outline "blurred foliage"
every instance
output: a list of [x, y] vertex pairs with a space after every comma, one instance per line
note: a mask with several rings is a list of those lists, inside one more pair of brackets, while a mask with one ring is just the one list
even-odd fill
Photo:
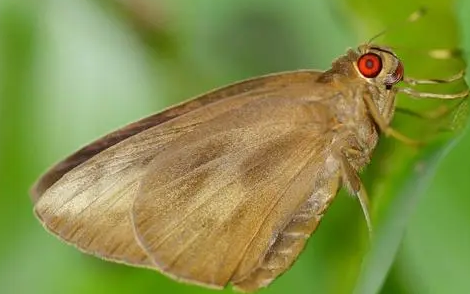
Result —
[[[45, 232], [33, 215], [27, 189], [45, 168], [95, 138], [125, 124], [189, 97], [237, 80], [271, 72], [304, 68], [326, 69], [333, 59], [387, 27], [391, 31], [375, 41], [395, 47], [405, 65], [406, 73], [417, 77], [438, 78], [456, 73], [464, 66], [461, 59], [432, 60], [425, 53], [430, 48], [470, 48], [470, 2], [463, 0], [457, 2], [432, 0], [425, 2], [430, 13], [417, 23], [403, 24], [403, 20], [421, 5], [419, 1], [392, 1], [340, 0], [332, 1], [216, 0], [48, 0], [44, 1], [2, 0], [0, 4], [0, 233], [0, 293], [209, 293], [214, 291], [177, 283], [153, 271], [113, 264], [82, 254]], [[370, 247], [360, 207], [356, 200], [341, 193], [331, 207], [322, 224], [293, 268], [262, 293], [338, 293], [411, 293], [470, 293], [470, 230], [466, 227], [470, 222], [470, 155], [470, 133], [458, 130], [467, 120], [466, 103], [457, 106], [457, 112], [440, 120], [421, 120], [398, 113], [393, 124], [398, 130], [433, 143], [422, 149], [414, 149], [388, 138], [381, 141], [372, 163], [362, 176], [371, 197], [376, 234]], [[419, 112], [442, 105], [444, 101], [417, 101], [400, 95], [399, 105]], [[435, 86], [424, 90], [458, 91], [463, 85]], [[450, 126], [456, 128], [453, 132], [442, 131]]]

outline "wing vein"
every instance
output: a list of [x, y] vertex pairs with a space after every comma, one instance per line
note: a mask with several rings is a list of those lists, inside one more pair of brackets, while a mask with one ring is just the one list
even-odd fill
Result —
[[[208, 197], [201, 203], [191, 210], [185, 217], [186, 218], [190, 217], [192, 215], [204, 206], [210, 200], [221, 190], [231, 184], [237, 179], [235, 177], [234, 179], [222, 186], [212, 193], [210, 197]], [[182, 219], [182, 220], [173, 226], [164, 230], [169, 233], [167, 233], [160, 242], [156, 245], [155, 250], [157, 249], [165, 243], [169, 237], [171, 237], [173, 231], [180, 228], [184, 223], [184, 219]], [[258, 166], [262, 163], [266, 161], [265, 159], [264, 161], [260, 161], [257, 165], [254, 165], [244, 170], [244, 172], [246, 172]], [[251, 148], [243, 148], [239, 152], [235, 153], [237, 154], [250, 149]], [[143, 233], [146, 234], [150, 229], [151, 231], [151, 226]], [[227, 155], [223, 155], [225, 156], [218, 157], [217, 160], [221, 159]], [[213, 160], [208, 162], [203, 165], [205, 165], [216, 160], [216, 159]], [[267, 144], [271, 142], [272, 141], [268, 141], [263, 144]]]
[[[293, 182], [294, 179], [304, 170], [307, 165], [311, 160], [313, 154], [317, 149], [312, 146], [311, 151], [307, 157], [306, 155], [306, 159], [301, 166], [295, 173], [295, 175], [290, 178], [288, 184], [281, 194], [280, 192], [279, 195], [275, 200], [273, 204], [268, 211], [263, 217], [263, 220], [258, 227], [252, 236], [250, 241], [248, 242], [246, 248], [245, 246], [244, 252], [239, 256], [244, 256], [246, 252], [253, 242], [256, 236], [260, 231], [273, 209], [279, 202], [282, 197], [291, 186]], [[314, 158], [318, 158], [323, 153], [321, 153], [316, 156], [314, 156]], [[237, 265], [237, 269], [238, 267], [240, 265]], [[242, 259], [240, 259], [241, 263]]]

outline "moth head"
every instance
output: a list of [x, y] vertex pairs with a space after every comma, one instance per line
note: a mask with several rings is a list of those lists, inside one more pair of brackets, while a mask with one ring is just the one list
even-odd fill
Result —
[[382, 84], [388, 89], [403, 79], [404, 71], [403, 64], [395, 53], [391, 49], [384, 47], [376, 46], [369, 44], [359, 46], [358, 51], [358, 56], [355, 61], [354, 66], [360, 76], [368, 82], [372, 84], [378, 85]]

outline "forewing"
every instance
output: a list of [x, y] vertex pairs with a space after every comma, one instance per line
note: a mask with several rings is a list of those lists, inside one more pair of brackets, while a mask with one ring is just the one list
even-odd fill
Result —
[[[108, 259], [138, 266], [153, 266], [146, 253], [136, 241], [131, 221], [131, 208], [143, 177], [148, 177], [148, 164], [152, 161], [152, 169], [159, 163], [152, 160], [159, 154], [171, 154], [170, 146], [180, 138], [194, 142], [224, 129], [225, 125], [219, 124], [208, 135], [201, 132], [217, 118], [222, 121], [226, 114], [242, 108], [260, 99], [269, 97], [269, 93], [281, 92], [289, 86], [303, 94], [309, 83], [313, 83], [318, 73], [305, 71], [268, 76], [239, 83], [213, 92], [130, 125], [106, 136], [87, 146], [54, 167], [39, 180], [32, 191], [36, 214], [47, 229], [67, 242], [73, 244], [83, 251]], [[245, 116], [244, 126], [256, 125], [257, 121], [249, 121], [254, 116]], [[263, 129], [255, 129], [256, 133], [262, 133]], [[171, 177], [171, 173], [167, 171], [167, 175]]]
[[170, 143], [152, 161], [140, 184], [133, 210], [133, 220], [137, 236], [142, 246], [159, 269], [170, 276], [190, 282], [215, 287], [223, 287], [231, 280], [235, 281], [244, 278], [259, 264], [276, 237], [284, 228], [298, 208], [313, 194], [316, 174], [322, 173], [328, 151], [326, 147], [332, 138], [329, 125], [332, 121], [328, 111], [315, 97], [298, 95], [288, 96], [289, 91], [280, 90], [244, 105], [219, 117]]
[[[225, 105], [221, 104], [211, 107], [210, 112], [201, 109], [192, 114], [192, 120], [173, 120], [146, 130], [104, 150], [66, 173], [43, 193], [38, 199], [35, 206], [35, 210], [38, 217], [49, 230], [66, 241], [75, 245], [84, 251], [97, 255], [104, 258], [138, 265], [142, 264], [148, 266], [145, 254], [136, 243], [130, 221], [130, 211], [140, 179], [143, 175], [148, 164], [160, 150], [165, 149], [167, 144], [179, 137], [191, 132], [207, 120], [220, 115], [227, 111]], [[244, 103], [243, 98], [236, 102]]]
[[[218, 113], [228, 110], [223, 108], [231, 108], [235, 106], [237, 100], [242, 103], [246, 102], [247, 98], [251, 99], [262, 96], [265, 92], [273, 92], [288, 86], [294, 88], [299, 85], [299, 91], [304, 91], [306, 83], [314, 83], [320, 73], [315, 71], [299, 71], [274, 74], [239, 82], [210, 92], [165, 110], [161, 112], [139, 120], [104, 136], [77, 151], [62, 161], [50, 168], [33, 186], [31, 190], [32, 201], [35, 202], [41, 197], [43, 193], [65, 174], [94, 156], [111, 147], [121, 142], [146, 130], [171, 121], [178, 120], [181, 122], [181, 117], [188, 113], [195, 111], [213, 103], [220, 103]], [[199, 118], [199, 122], [211, 119], [211, 114]], [[178, 132], [177, 128], [172, 132]]]

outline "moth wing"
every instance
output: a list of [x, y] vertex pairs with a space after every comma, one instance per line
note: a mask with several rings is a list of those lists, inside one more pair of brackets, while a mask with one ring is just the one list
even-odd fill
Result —
[[152, 160], [168, 143], [192, 131], [215, 117], [220, 116], [231, 109], [239, 107], [259, 97], [265, 92], [275, 92], [286, 87], [286, 84], [295, 85], [303, 85], [314, 82], [319, 73], [311, 71], [285, 73], [267, 76], [238, 83], [215, 91], [127, 126], [102, 138], [87, 146], [53, 167], [35, 184], [32, 190], [32, 197], [35, 204], [34, 211], [45, 228], [66, 242], [74, 245], [83, 251], [107, 259], [139, 266], [153, 267], [152, 262], [135, 238], [131, 218], [131, 208], [137, 193], [141, 178], [145, 176], [148, 165]]
[[[263, 76], [235, 83], [210, 92], [167, 109], [159, 113], [144, 118], [119, 129], [102, 137], [77, 151], [62, 161], [53, 166], [44, 174], [43, 174], [33, 186], [30, 192], [34, 204], [44, 193], [48, 189], [64, 175], [84, 162], [105, 150], [123, 141], [144, 131], [162, 124], [172, 122], [180, 117], [213, 103], [219, 103], [218, 112], [214, 113], [201, 112], [204, 116], [191, 123], [194, 124], [210, 119], [214, 115], [227, 110], [224, 107], [230, 108], [237, 105], [237, 103], [245, 103], [248, 98], [260, 96], [265, 92], [275, 91], [288, 86], [292, 88], [299, 84], [301, 89], [307, 83], [314, 83], [321, 72], [309, 70], [286, 72]], [[172, 133], [178, 133], [178, 128], [172, 129]], [[179, 128], [187, 128], [185, 126], [180, 124]], [[225, 103], [228, 99], [231, 103]]]
[[312, 194], [319, 179], [325, 175], [325, 165], [328, 155], [327, 146], [332, 138], [328, 124], [332, 121], [328, 111], [318, 100], [322, 98], [310, 96], [311, 100], [301, 95], [288, 96], [292, 91], [279, 90], [276, 94], [272, 93], [214, 119], [189, 133], [171, 142], [153, 159], [140, 183], [133, 209], [133, 220], [137, 237], [141, 245], [158, 268], [169, 276], [189, 282], [217, 288], [223, 287], [230, 281], [241, 281], [259, 265], [278, 235], [282, 231], [298, 209]]
[[[140, 179], [143, 175], [148, 164], [159, 151], [164, 148], [166, 143], [191, 131], [205, 121], [226, 111], [226, 105], [220, 104], [211, 108], [210, 114], [203, 110], [192, 115], [192, 120], [171, 120], [159, 125], [152, 127], [111, 146], [74, 167], [76, 161], [66, 161], [58, 164], [35, 185], [33, 197], [36, 201], [35, 206], [35, 213], [47, 229], [68, 243], [75, 245], [81, 250], [109, 260], [131, 264], [146, 266], [150, 265], [146, 255], [135, 240], [132, 225], [130, 221], [130, 213]], [[51, 179], [62, 176], [51, 185]], [[94, 150], [92, 145], [81, 150]], [[76, 159], [83, 160], [80, 156]], [[64, 173], [68, 168], [72, 168]]]

